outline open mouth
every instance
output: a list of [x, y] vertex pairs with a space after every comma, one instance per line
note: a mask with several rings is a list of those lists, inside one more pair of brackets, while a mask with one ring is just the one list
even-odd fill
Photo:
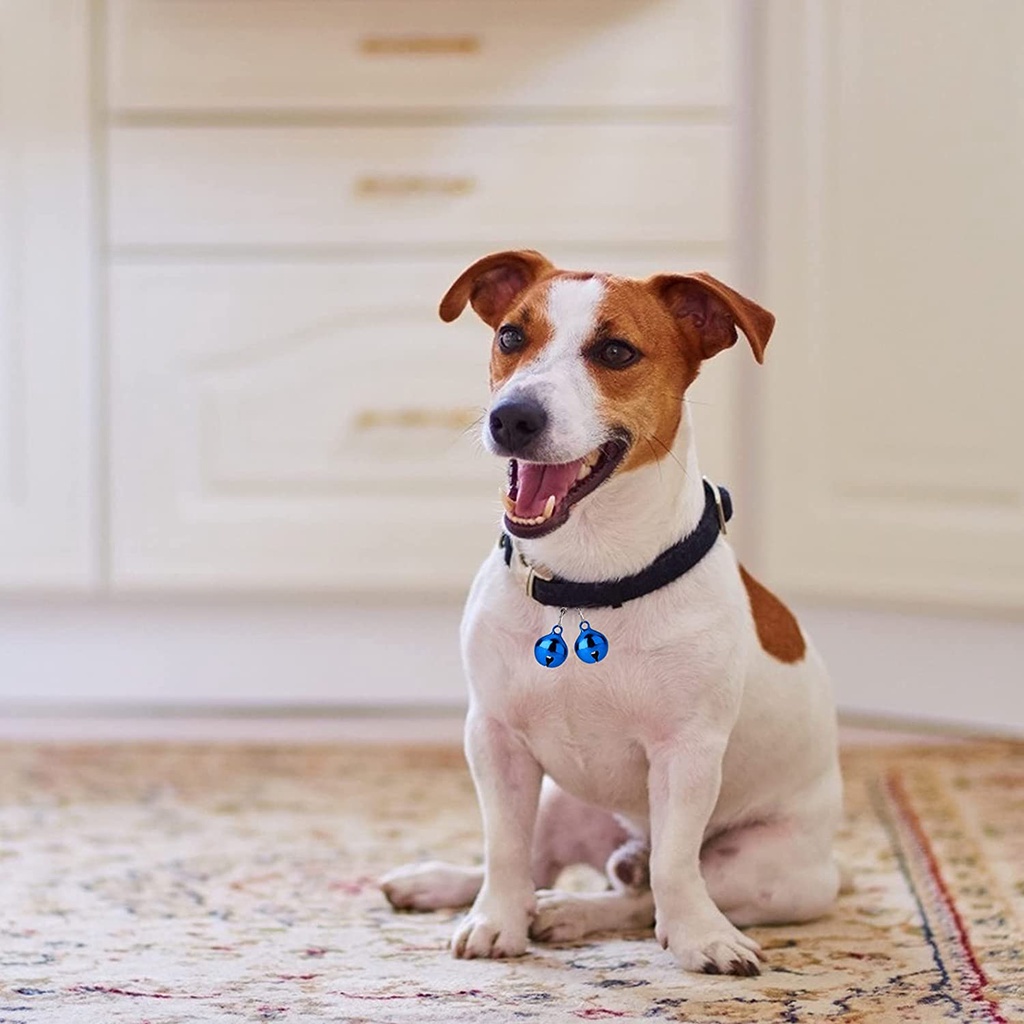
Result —
[[509, 462], [509, 481], [507, 493], [503, 494], [506, 530], [517, 537], [534, 538], [547, 534], [565, 522], [573, 505], [595, 489], [609, 477], [624, 457], [629, 447], [625, 440], [613, 439], [602, 444], [582, 458], [563, 464], [534, 463], [512, 458]]

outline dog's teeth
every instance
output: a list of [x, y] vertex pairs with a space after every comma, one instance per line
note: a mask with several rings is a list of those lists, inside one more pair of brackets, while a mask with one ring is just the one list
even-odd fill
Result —
[[545, 511], [539, 516], [531, 518], [524, 518], [515, 515], [512, 509], [507, 509], [507, 518], [512, 522], [519, 525], [530, 526], [534, 526], [539, 525], [547, 521], [553, 513], [554, 508], [556, 501], [552, 495], [545, 507]]
[[501, 495], [505, 510], [509, 513], [513, 513], [515, 509], [515, 503], [503, 489]]
[[580, 481], [586, 478], [592, 471], [590, 466], [585, 462], [583, 462], [578, 470], [577, 481]]
[[585, 460], [584, 460], [587, 465], [592, 468], [596, 464], [599, 459], [601, 454], [599, 450], [595, 450], [586, 456]]

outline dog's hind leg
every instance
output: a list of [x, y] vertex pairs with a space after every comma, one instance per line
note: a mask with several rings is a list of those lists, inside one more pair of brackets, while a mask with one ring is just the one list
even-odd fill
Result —
[[532, 854], [532, 872], [536, 889], [549, 889], [555, 884], [563, 869], [571, 865], [586, 864], [603, 873], [610, 857], [631, 838], [631, 834], [611, 813], [586, 803], [562, 789], [549, 778], [544, 779]]
[[831, 851], [831, 833], [795, 822], [776, 822], [753, 825], [726, 833], [710, 841], [701, 852], [701, 868], [712, 900], [732, 923], [739, 927], [761, 925], [802, 923], [821, 917], [831, 909], [841, 886], [841, 871]]
[[[570, 795], [546, 777], [542, 789], [532, 854], [532, 875], [536, 889], [547, 889], [553, 886], [564, 868], [574, 864], [584, 863], [603, 871], [609, 857], [628, 840], [629, 835], [610, 813], [586, 804]], [[402, 866], [380, 879], [381, 890], [395, 909], [424, 911], [467, 906], [473, 902], [483, 883], [483, 868], [461, 866], [434, 861]]]
[[650, 889], [640, 891], [628, 890], [613, 890], [587, 893], [545, 892], [538, 895], [537, 911], [530, 928], [530, 936], [536, 941], [557, 943], [574, 941], [597, 932], [651, 929], [654, 924], [654, 900]]
[[649, 883], [649, 848], [644, 840], [632, 838], [611, 853], [605, 867], [612, 888], [606, 892], [574, 893], [555, 891], [538, 893], [537, 911], [529, 933], [536, 942], [570, 942], [598, 932], [648, 929], [654, 926], [654, 902]]

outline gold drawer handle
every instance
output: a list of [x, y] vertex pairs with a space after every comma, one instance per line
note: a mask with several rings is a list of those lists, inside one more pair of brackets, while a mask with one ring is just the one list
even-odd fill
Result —
[[362, 53], [369, 56], [467, 56], [479, 53], [482, 48], [482, 39], [477, 35], [394, 35], [368, 35], [360, 40], [359, 48]]
[[362, 432], [378, 429], [442, 429], [458, 431], [466, 430], [473, 426], [480, 417], [480, 410], [468, 407], [457, 407], [448, 409], [369, 409], [360, 411], [354, 418], [353, 423], [355, 431]]
[[477, 183], [475, 178], [455, 175], [369, 175], [358, 178], [354, 184], [354, 192], [358, 198], [373, 199], [420, 195], [431, 195], [452, 197], [466, 195], [474, 191]]

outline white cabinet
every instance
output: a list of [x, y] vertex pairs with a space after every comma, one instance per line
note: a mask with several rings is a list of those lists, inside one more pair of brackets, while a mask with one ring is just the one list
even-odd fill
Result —
[[96, 314], [93, 300], [94, 262], [89, 87], [88, 4], [70, 1], [58, 4], [0, 3], [0, 588], [80, 589], [96, 583], [99, 547], [95, 513], [97, 489], [94, 387], [98, 371], [93, 342]]
[[780, 317], [768, 365], [764, 536], [768, 575], [788, 589], [810, 594], [1012, 609], [1024, 609], [1024, 346], [1019, 342], [1021, 257], [1024, 240], [1024, 66], [1024, 5], [1013, 2], [811, 0], [768, 8], [766, 300]]

